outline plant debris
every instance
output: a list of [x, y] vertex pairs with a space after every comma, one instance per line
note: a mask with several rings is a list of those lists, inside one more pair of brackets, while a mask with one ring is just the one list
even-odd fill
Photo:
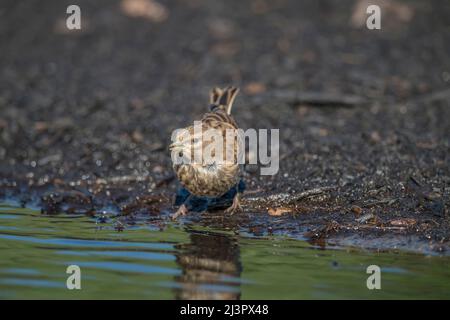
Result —
[[268, 214], [272, 216], [280, 216], [286, 213], [288, 213], [292, 212], [292, 209], [288, 208], [284, 208], [281, 207], [277, 208], [271, 208], [268, 210]]

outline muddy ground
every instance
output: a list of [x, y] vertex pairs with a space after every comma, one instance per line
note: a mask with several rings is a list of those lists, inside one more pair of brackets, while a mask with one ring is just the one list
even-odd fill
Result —
[[11, 1], [0, 3], [0, 198], [41, 209], [44, 214], [72, 213], [94, 215], [100, 222], [113, 223], [119, 232], [138, 222], [153, 224], [162, 228], [168, 223], [176, 188], [167, 147], [172, 130], [198, 119], [207, 107], [209, 89], [213, 86], [237, 85], [243, 88], [235, 103], [234, 115], [242, 128], [280, 128], [280, 170], [276, 176], [260, 176], [256, 167], [247, 166], [244, 176], [247, 186], [244, 202], [245, 211], [230, 217], [219, 211], [191, 215], [176, 222], [228, 228], [246, 235], [265, 236], [275, 234], [308, 239], [316, 245], [338, 244], [379, 249], [401, 248], [421, 252], [448, 253], [450, 224], [448, 215], [450, 195], [449, 148], [450, 120], [450, 3], [446, 1], [386, 1], [382, 3], [382, 29], [374, 30], [365, 29], [365, 1], [310, 1], [260, 0], [244, 1], [168, 0], [78, 1], [82, 14], [82, 30], [68, 30], [65, 25], [66, 7], [74, 1]]

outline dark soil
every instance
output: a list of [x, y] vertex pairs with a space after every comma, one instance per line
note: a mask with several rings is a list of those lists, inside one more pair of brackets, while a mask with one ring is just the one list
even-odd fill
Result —
[[140, 219], [162, 226], [168, 223], [177, 184], [173, 178], [169, 153], [167, 148], [172, 130], [189, 124], [207, 109], [209, 88], [236, 84], [242, 88], [234, 108], [235, 117], [242, 128], [280, 128], [280, 172], [274, 176], [260, 176], [255, 168], [247, 167], [244, 177], [247, 187], [244, 203], [245, 212], [229, 217], [218, 211], [191, 215], [178, 222], [228, 228], [246, 234], [260, 236], [278, 234], [307, 239], [316, 244], [341, 244], [383, 249], [402, 248], [423, 252], [444, 252], [449, 249], [450, 148], [450, 3], [446, 1], [397, 1], [382, 7], [382, 30], [369, 30], [356, 24], [355, 1], [267, 1], [158, 0], [169, 16], [133, 16], [126, 12], [122, 1], [76, 1], [82, 12], [82, 30], [65, 29], [66, 9], [72, 1], [4, 1], [0, 5], [0, 199], [41, 208], [44, 214], [83, 213], [103, 219], [110, 214], [120, 214], [117, 221], [119, 232]]

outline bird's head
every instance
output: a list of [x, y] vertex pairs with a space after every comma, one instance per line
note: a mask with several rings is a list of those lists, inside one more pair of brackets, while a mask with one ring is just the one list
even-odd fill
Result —
[[185, 128], [176, 130], [172, 136], [172, 144], [170, 144], [169, 149], [171, 151], [172, 159], [182, 160], [185, 163], [192, 163], [195, 159], [195, 153], [202, 149], [202, 132], [196, 132], [192, 126]]

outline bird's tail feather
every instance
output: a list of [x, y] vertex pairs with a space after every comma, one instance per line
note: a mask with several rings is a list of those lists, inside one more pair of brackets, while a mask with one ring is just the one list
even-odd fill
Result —
[[211, 105], [210, 108], [212, 112], [217, 108], [225, 110], [227, 114], [231, 114], [231, 110], [235, 99], [238, 92], [239, 92], [239, 88], [229, 86], [228, 88], [222, 89], [216, 87], [210, 91], [210, 101]]

